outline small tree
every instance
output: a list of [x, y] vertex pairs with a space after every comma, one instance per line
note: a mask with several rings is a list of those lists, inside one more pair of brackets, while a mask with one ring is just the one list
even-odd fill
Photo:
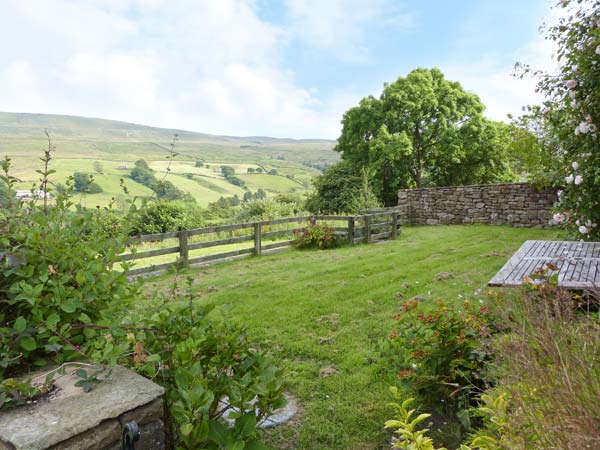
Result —
[[73, 175], [74, 190], [78, 192], [91, 194], [104, 192], [100, 185], [95, 182], [93, 176], [89, 174], [81, 172], [75, 172]]
[[93, 166], [94, 171], [98, 174], [104, 174], [104, 170], [102, 164], [98, 161], [94, 161]]
[[200, 168], [204, 166], [204, 163], [201, 161], [196, 161], [195, 163], [195, 167]]

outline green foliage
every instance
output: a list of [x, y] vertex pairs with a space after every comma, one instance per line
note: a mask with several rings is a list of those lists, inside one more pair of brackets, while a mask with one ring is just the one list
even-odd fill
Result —
[[[102, 352], [110, 361], [112, 348], [97, 329], [85, 327], [86, 324], [106, 324], [113, 302], [126, 302], [136, 295], [137, 285], [129, 283], [124, 272], [113, 270], [120, 264], [118, 255], [125, 250], [126, 235], [117, 233], [107, 234], [103, 227], [103, 212], [83, 209], [72, 203], [66, 194], [57, 194], [54, 205], [34, 201], [27, 204], [13, 204], [0, 214], [0, 259], [2, 275], [0, 279], [0, 291], [4, 292], [0, 309], [0, 377], [24, 371], [31, 366], [43, 366], [50, 360], [57, 364], [77, 358], [88, 358], [102, 347]], [[46, 169], [42, 173], [42, 183], [47, 185], [49, 153], [46, 153]], [[5, 176], [5, 182], [11, 184], [10, 178]], [[103, 343], [96, 348], [96, 339]]]
[[600, 141], [599, 137], [600, 117], [600, 69], [598, 63], [600, 56], [600, 23], [598, 19], [600, 0], [583, 0], [575, 1], [565, 0], [557, 3], [558, 7], [574, 9], [568, 14], [562, 14], [557, 24], [546, 29], [547, 38], [557, 45], [557, 59], [560, 65], [558, 73], [544, 75], [537, 86], [546, 95], [543, 112], [544, 125], [559, 147], [558, 155], [562, 171], [554, 181], [555, 185], [565, 187], [557, 209], [562, 213], [556, 217], [566, 224], [573, 237], [591, 240], [600, 240], [600, 162]]
[[237, 210], [233, 219], [234, 223], [243, 223], [261, 221], [293, 216], [297, 215], [300, 211], [300, 205], [295, 203], [281, 202], [274, 199], [267, 199], [263, 200], [255, 200], [242, 203], [240, 208]]
[[81, 172], [75, 172], [73, 175], [73, 182], [74, 190], [78, 192], [85, 193], [94, 194], [103, 192], [102, 188], [95, 182], [93, 176], [89, 174]]
[[230, 166], [221, 166], [221, 170], [224, 177], [224, 178], [232, 184], [237, 186], [244, 187], [245, 183], [239, 178], [235, 176], [235, 170]]
[[[208, 317], [213, 306], [200, 304], [194, 297], [191, 290], [193, 280], [190, 276], [188, 280], [187, 298], [181, 298], [178, 294], [180, 290], [175, 281], [171, 288], [170, 295], [164, 297], [158, 308], [149, 315], [141, 318], [137, 334], [133, 362], [139, 371], [149, 376], [158, 374], [157, 381], [166, 386], [170, 412], [174, 422], [174, 433], [181, 449], [217, 448], [265, 448], [257, 442], [256, 424], [285, 403], [280, 371], [266, 355], [251, 345], [244, 330], [230, 320], [217, 321]], [[233, 427], [227, 427], [221, 420], [225, 415], [235, 420]]]
[[[88, 373], [88, 371], [82, 368], [75, 370], [76, 376], [80, 378], [75, 384], [76, 387], [80, 387], [86, 392], [90, 392], [96, 385], [102, 381], [102, 379], [98, 378], [99, 374], [105, 370], [101, 369], [97, 370], [92, 373]], [[110, 375], [110, 369], [106, 377], [107, 379]]]
[[338, 240], [332, 228], [321, 224], [312, 224], [300, 230], [293, 230], [296, 236], [294, 244], [295, 248], [304, 249], [312, 248], [315, 249], [328, 249], [336, 247], [338, 244]]
[[133, 216], [130, 234], [135, 235], [163, 233], [185, 229], [201, 228], [204, 224], [203, 211], [194, 203], [188, 203], [169, 201], [156, 201], [148, 204]]
[[[342, 133], [335, 148], [350, 165], [357, 169], [366, 168], [373, 172], [373, 188], [379, 199], [387, 205], [396, 203], [396, 193], [398, 189], [414, 186], [421, 187], [427, 185], [452, 185], [510, 179], [511, 174], [506, 164], [505, 148], [498, 130], [500, 126], [483, 118], [481, 114], [484, 108], [477, 96], [463, 90], [459, 83], [446, 80], [439, 69], [415, 69], [405, 78], [398, 78], [394, 83], [386, 84], [380, 99], [369, 96], [361, 100], [359, 106], [350, 109], [344, 115]], [[464, 170], [465, 164], [471, 170]]]
[[[232, 321], [208, 318], [211, 306], [202, 305], [191, 294], [192, 277], [188, 279], [188, 295], [182, 299], [176, 282], [157, 308], [139, 313], [125, 309], [138, 300], [139, 284], [128, 282], [127, 272], [114, 270], [129, 237], [124, 233], [105, 233], [103, 223], [108, 219], [98, 211], [90, 211], [70, 202], [68, 193], [56, 195], [55, 204], [31, 202], [10, 205], [0, 213], [0, 290], [4, 294], [0, 306], [0, 408], [16, 406], [47, 391], [48, 385], [35, 386], [29, 381], [19, 381], [5, 376], [27, 372], [32, 366], [44, 366], [50, 360], [58, 364], [76, 359], [99, 363], [128, 365], [165, 385], [176, 445], [181, 449], [266, 449], [257, 439], [257, 423], [286, 402], [282, 392], [281, 372], [265, 354], [251, 345], [244, 330]], [[80, 379], [74, 384], [87, 392], [103, 381], [99, 374], [104, 370], [79, 368], [75, 373]], [[48, 187], [49, 165], [53, 148], [49, 140], [49, 149], [45, 154], [41, 186]], [[173, 204], [161, 202], [153, 205], [159, 220], [172, 211]], [[4, 181], [9, 188], [14, 181], [8, 174], [10, 162], [6, 159]], [[220, 422], [225, 413], [235, 420], [232, 428]], [[147, 212], [143, 207], [138, 218]]]
[[[130, 177], [135, 181], [153, 190], [159, 199], [170, 200], [184, 200], [188, 202], [193, 201], [193, 197], [177, 188], [171, 181], [163, 179], [159, 181], [156, 177], [153, 170], [149, 166], [145, 160], [141, 159], [135, 162], [135, 166], [130, 173]], [[171, 170], [167, 169], [167, 173]]]
[[34, 398], [42, 395], [50, 390], [51, 384], [47, 382], [36, 386], [32, 385], [30, 380], [22, 381], [12, 378], [0, 379], [0, 411], [10, 409], [10, 408], [22, 405]]
[[343, 161], [328, 168], [324, 174], [317, 177], [313, 180], [314, 192], [307, 197], [306, 208], [313, 214], [355, 213], [361, 209], [369, 209], [379, 207], [380, 205], [371, 188], [366, 170], [357, 169], [354, 165], [347, 161]]
[[194, 166], [198, 168], [200, 168], [204, 166], [204, 162], [202, 161], [196, 161]]
[[[456, 412], [472, 405], [476, 394], [487, 385], [483, 377], [485, 365], [490, 359], [491, 354], [482, 341], [490, 336], [493, 329], [492, 317], [488, 307], [474, 304], [467, 300], [460, 307], [450, 306], [443, 302], [438, 302], [434, 309], [423, 307], [415, 298], [403, 303], [398, 314], [394, 316], [398, 327], [389, 337], [385, 347], [384, 356], [399, 368], [398, 377], [410, 386], [426, 404]], [[458, 416], [465, 422], [466, 418]]]

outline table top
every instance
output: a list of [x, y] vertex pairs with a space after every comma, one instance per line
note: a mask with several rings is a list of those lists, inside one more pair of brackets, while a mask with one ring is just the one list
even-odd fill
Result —
[[524, 278], [529, 276], [536, 270], [544, 267], [547, 262], [556, 266], [558, 270], [549, 272], [550, 276], [558, 272], [558, 285], [570, 289], [588, 289], [596, 286], [600, 287], [600, 242], [555, 241], [528, 240], [521, 247], [489, 282], [489, 286], [517, 286], [523, 284]]

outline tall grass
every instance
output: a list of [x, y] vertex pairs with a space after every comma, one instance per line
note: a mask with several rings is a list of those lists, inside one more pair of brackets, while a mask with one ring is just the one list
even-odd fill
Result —
[[600, 326], [597, 313], [591, 312], [592, 307], [597, 307], [598, 291], [583, 297], [575, 295], [550, 283], [543, 283], [509, 306], [513, 332], [500, 341], [498, 347], [501, 363], [498, 375], [500, 388], [508, 393], [512, 404], [510, 434], [526, 448], [545, 449], [600, 449]]

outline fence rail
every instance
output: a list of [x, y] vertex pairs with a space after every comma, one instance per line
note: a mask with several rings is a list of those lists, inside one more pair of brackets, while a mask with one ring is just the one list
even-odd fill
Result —
[[[257, 222], [217, 226], [163, 233], [135, 236], [131, 238], [131, 244], [145, 243], [149, 245], [171, 239], [178, 239], [178, 245], [161, 248], [129, 253], [121, 255], [121, 260], [138, 264], [149, 263], [141, 267], [129, 268], [126, 273], [132, 277], [148, 274], [160, 273], [176, 265], [184, 267], [224, 261], [243, 256], [258, 255], [291, 246], [294, 242], [293, 233], [307, 224], [323, 223], [331, 227], [335, 235], [353, 245], [363, 242], [368, 244], [381, 239], [396, 239], [400, 231], [399, 212], [394, 208], [376, 210], [360, 211], [361, 215], [351, 216], [321, 215], [292, 217]], [[224, 251], [212, 254], [199, 256], [190, 256], [191, 251], [238, 244], [252, 241], [251, 247]], [[144, 260], [170, 254], [175, 254], [179, 257], [174, 261], [158, 263]], [[286, 224], [301, 224], [296, 228], [270, 229], [276, 226], [280, 227]], [[243, 234], [222, 238], [223, 233], [238, 234]], [[206, 239], [209, 234], [217, 235], [217, 239]], [[278, 238], [283, 240], [265, 243], [264, 240], [272, 240]], [[197, 242], [190, 242], [190, 237], [192, 241], [201, 239]], [[343, 226], [336, 222], [344, 222]]]

